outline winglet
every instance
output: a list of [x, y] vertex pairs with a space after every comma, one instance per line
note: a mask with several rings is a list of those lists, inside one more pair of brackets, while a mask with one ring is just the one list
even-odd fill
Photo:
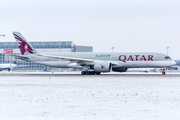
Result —
[[22, 55], [31, 54], [37, 53], [33, 46], [22, 36], [20, 32], [13, 32], [14, 37], [18, 45]]

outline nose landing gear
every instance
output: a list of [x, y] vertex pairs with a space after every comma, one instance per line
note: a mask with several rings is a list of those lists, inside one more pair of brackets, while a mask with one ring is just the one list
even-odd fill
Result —
[[165, 69], [166, 68], [163, 68], [162, 75], [165, 75], [166, 74]]

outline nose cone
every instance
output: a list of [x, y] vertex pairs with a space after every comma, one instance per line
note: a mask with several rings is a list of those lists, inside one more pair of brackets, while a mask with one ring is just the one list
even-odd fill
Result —
[[176, 62], [175, 61], [171, 61], [171, 66], [176, 65]]

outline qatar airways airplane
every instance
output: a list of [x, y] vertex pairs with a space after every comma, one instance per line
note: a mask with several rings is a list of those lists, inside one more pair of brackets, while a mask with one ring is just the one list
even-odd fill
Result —
[[[55, 53], [38, 53], [30, 43], [22, 36], [20, 32], [13, 32], [13, 34], [18, 45], [22, 55], [19, 55], [21, 56], [11, 54], [10, 56], [12, 56], [22, 60], [39, 64], [52, 67], [61, 68], [77, 68], [82, 69], [81, 75], [87, 75], [91, 74], [94, 75], [98, 75], [102, 72], [110, 72], [111, 70], [115, 72], [126, 72], [128, 68], [163, 68], [175, 65], [175, 61], [165, 54], [152, 52], [116, 52], [111, 53], [103, 52], [94, 53], [94, 52], [90, 53], [86, 52], [64, 53], [59, 52]], [[165, 75], [165, 69], [161, 74]]]

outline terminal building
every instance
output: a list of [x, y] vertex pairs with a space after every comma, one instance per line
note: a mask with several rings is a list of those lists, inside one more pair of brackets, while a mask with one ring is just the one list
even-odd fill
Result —
[[[38, 42], [30, 42], [32, 46], [36, 49], [36, 51], [40, 53], [44, 52], [48, 53], [55, 52], [93, 52], [93, 47], [91, 46], [82, 46], [76, 45], [71, 41], [48, 41], [44, 42], [40, 41]], [[5, 55], [6, 54], [12, 54], [21, 55], [19, 48], [16, 42], [0, 42], [0, 64], [10, 64], [14, 62], [15, 59], [16, 58]], [[43, 71], [48, 68], [51, 71], [57, 71], [70, 70], [67, 68], [54, 68], [50, 67], [50, 69], [48, 66], [44, 66], [39, 64], [28, 62], [21, 60], [17, 60], [17, 63], [19, 67], [13, 68], [13, 71]], [[73, 70], [72, 68], [71, 70]]]

